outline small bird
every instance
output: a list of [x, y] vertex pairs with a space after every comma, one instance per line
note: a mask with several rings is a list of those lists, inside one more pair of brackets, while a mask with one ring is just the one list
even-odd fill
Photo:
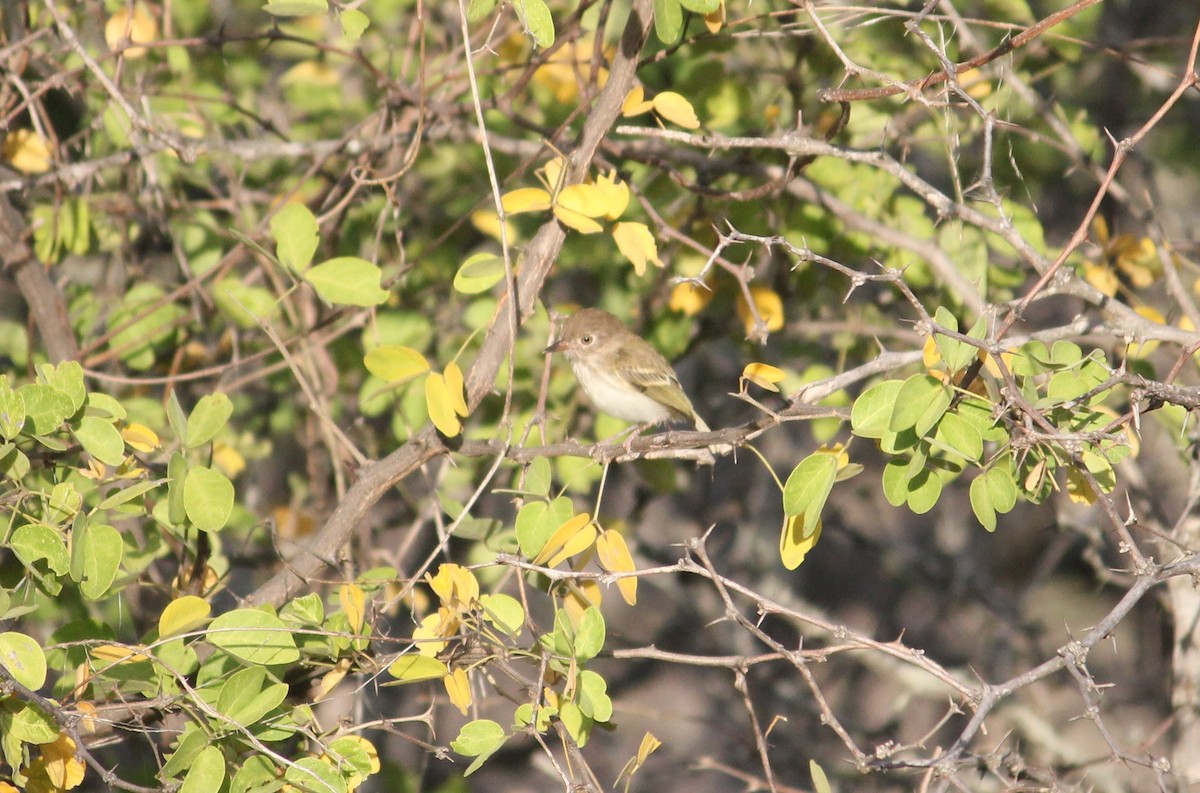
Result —
[[546, 349], [546, 353], [564, 352], [578, 382], [596, 409], [619, 419], [646, 424], [655, 424], [675, 420], [692, 422], [700, 432], [709, 432], [710, 428], [698, 414], [682, 389], [673, 368], [663, 356], [647, 342], [626, 328], [617, 317], [601, 309], [590, 308], [579, 311], [566, 319], [561, 328], [558, 340]]

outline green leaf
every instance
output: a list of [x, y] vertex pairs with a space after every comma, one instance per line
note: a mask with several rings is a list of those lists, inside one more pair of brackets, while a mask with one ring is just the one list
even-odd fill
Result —
[[226, 767], [224, 758], [220, 750], [215, 746], [207, 746], [199, 754], [190, 767], [178, 793], [212, 793], [221, 789], [226, 777]]
[[115, 491], [96, 506], [96, 510], [105, 510], [112, 509], [128, 502], [160, 486], [164, 480], [151, 480], [141, 482]]
[[574, 647], [574, 658], [581, 663], [585, 663], [598, 655], [603, 648], [606, 636], [605, 623], [600, 610], [593, 606], [589, 606], [583, 613], [575, 630]]
[[346, 782], [333, 766], [313, 757], [306, 757], [288, 766], [284, 776], [285, 780], [304, 793], [346, 793]]
[[476, 758], [466, 770], [463, 776], [468, 776], [480, 767], [494, 753], [502, 747], [507, 737], [502, 727], [496, 722], [485, 719], [476, 719], [462, 726], [457, 737], [449, 744], [452, 750], [463, 756]]
[[988, 532], [994, 532], [997, 526], [996, 512], [987, 483], [987, 474], [985, 473], [972, 481], [969, 490], [969, 499], [973, 512], [980, 523]]
[[187, 417], [178, 399], [177, 390], [171, 389], [168, 397], [166, 410], [168, 422], [177, 439], [182, 442], [187, 434]]
[[188, 723], [174, 750], [167, 759], [159, 775], [165, 780], [178, 777], [195, 764], [197, 758], [203, 750], [209, 747], [210, 737], [194, 723]]
[[518, 513], [516, 523], [516, 534], [519, 546], [523, 555], [531, 559], [539, 554], [556, 529], [573, 516], [573, 504], [568, 497], [559, 497], [549, 504], [539, 500], [527, 502]]
[[455, 276], [453, 284], [455, 289], [461, 293], [471, 295], [485, 292], [504, 278], [505, 274], [504, 260], [500, 257], [490, 253], [480, 253], [469, 257], [459, 269]]
[[235, 774], [230, 784], [229, 793], [273, 793], [281, 787], [277, 768], [266, 756], [257, 754], [249, 756], [242, 766]]
[[998, 513], [1004, 514], [1012, 510], [1015, 506], [1019, 493], [1018, 487], [1008, 458], [1004, 458], [1006, 464], [998, 464], [989, 469], [984, 476], [991, 503]]
[[288, 693], [288, 685], [281, 683], [267, 683], [266, 670], [261, 667], [247, 667], [236, 672], [221, 686], [215, 707], [218, 711], [235, 723], [243, 727], [253, 727], [272, 711], [282, 704]]
[[506, 594], [484, 594], [479, 598], [485, 620], [506, 635], [515, 637], [520, 635], [525, 619], [525, 611], [519, 600]]
[[202, 397], [193, 409], [187, 421], [187, 432], [184, 441], [185, 448], [190, 449], [196, 448], [210, 442], [224, 426], [233, 412], [233, 406], [229, 397], [220, 391]]
[[109, 349], [117, 354], [130, 367], [139, 370], [149, 369], [154, 363], [156, 346], [174, 338], [177, 323], [185, 317], [183, 308], [168, 299], [162, 288], [147, 281], [141, 281], [130, 288], [125, 294], [120, 306], [110, 314], [107, 320], [107, 330], [113, 334], [109, 340]]
[[356, 9], [343, 9], [339, 15], [338, 19], [342, 29], [343, 35], [348, 42], [355, 43], [359, 40], [370, 25], [370, 18], [364, 13]]
[[215, 646], [229, 654], [250, 664], [271, 665], [295, 663], [300, 657], [291, 630], [277, 616], [255, 609], [238, 609], [217, 617], [209, 626], [207, 633], [208, 640]]
[[695, 13], [704, 14], [712, 13], [719, 9], [720, 5], [720, 0], [680, 0], [680, 3], [684, 9]]
[[32, 704], [28, 704], [12, 715], [11, 721], [8, 726], [8, 731], [16, 738], [28, 743], [39, 744], [50, 743], [58, 738], [61, 728], [52, 716]]
[[935, 440], [946, 448], [968, 460], [977, 461], [982, 457], [983, 449], [983, 438], [979, 431], [966, 420], [955, 413], [946, 413], [938, 424]]
[[11, 631], [0, 633], [0, 663], [17, 682], [31, 690], [39, 690], [45, 683], [47, 667], [45, 656], [39, 643], [25, 634]]
[[318, 15], [328, 13], [328, 0], [271, 0], [263, 6], [263, 10], [272, 15], [289, 17]]
[[388, 672], [398, 681], [403, 684], [443, 678], [449, 671], [445, 663], [435, 658], [412, 652], [399, 656], [388, 668]]
[[188, 519], [198, 528], [205, 531], [218, 531], [225, 526], [232, 512], [235, 492], [233, 485], [225, 475], [211, 468], [197, 466], [188, 471], [184, 482], [183, 491], [184, 508]]
[[26, 384], [16, 390], [24, 405], [26, 422], [29, 426], [29, 432], [34, 435], [47, 435], [56, 431], [66, 419], [74, 413], [71, 398], [66, 394], [47, 385], [39, 384]]
[[279, 615], [284, 621], [306, 626], [320, 626], [325, 619], [324, 606], [319, 595], [315, 593], [308, 594], [294, 599], [283, 606]]
[[167, 518], [171, 525], [178, 526], [182, 524], [187, 517], [184, 489], [188, 468], [186, 460], [181, 452], [175, 451], [168, 462], [167, 477], [168, 488], [167, 511]]
[[211, 606], [205, 599], [192, 595], [185, 595], [173, 600], [163, 609], [158, 622], [159, 635], [160, 639], [183, 634], [201, 626], [206, 623], [211, 612]]
[[887, 380], [870, 387], [855, 400], [851, 414], [851, 424], [853, 432], [861, 437], [880, 439], [888, 432], [889, 424], [896, 405], [896, 399], [904, 382], [897, 380]]
[[553, 45], [555, 38], [555, 31], [552, 16], [549, 9], [544, 0], [513, 0], [513, 7], [527, 32], [531, 35], [539, 47], [545, 49]]
[[15, 439], [21, 431], [26, 419], [26, 411], [23, 397], [8, 384], [7, 376], [0, 374], [0, 436], [8, 440]]
[[468, 22], [473, 23], [477, 22], [489, 15], [494, 9], [498, 3], [498, 0], [470, 0], [466, 13]]
[[547, 458], [539, 456], [533, 459], [527, 466], [522, 487], [524, 492], [544, 497], [548, 496], [552, 482], [552, 471], [550, 463]]
[[926, 469], [910, 479], [908, 485], [907, 503], [910, 510], [916, 514], [925, 514], [936, 504], [940, 497], [943, 487], [942, 479], [933, 471]]
[[21, 526], [14, 531], [10, 540], [10, 546], [17, 556], [27, 567], [32, 567], [37, 560], [45, 559], [50, 570], [59, 575], [68, 575], [70, 563], [64, 540], [60, 534], [49, 526], [34, 523]]
[[319, 244], [319, 233], [318, 224], [314, 215], [305, 205], [298, 203], [288, 203], [270, 220], [270, 232], [276, 243], [276, 255], [280, 262], [294, 274], [299, 275], [311, 264], [313, 256]]
[[810, 759], [809, 764], [809, 768], [813, 783], [813, 787], [814, 793], [832, 793], [832, 788], [824, 771], [815, 761]]
[[907, 486], [909, 477], [907, 467], [907, 461], [897, 458], [889, 461], [885, 466], [881, 481], [882, 489], [888, 503], [896, 507], [903, 505], [907, 499]]
[[339, 257], [327, 261], [308, 270], [303, 277], [315, 290], [322, 299], [330, 303], [369, 307], [381, 304], [387, 300], [388, 292], [380, 288], [382, 273], [376, 265], [357, 257]]
[[107, 594], [118, 572], [124, 548], [122, 536], [118, 530], [111, 526], [80, 521], [72, 532], [71, 547], [71, 575], [80, 585], [80, 590], [85, 597], [91, 600], [98, 600]]
[[578, 703], [581, 710], [585, 715], [597, 722], [607, 722], [611, 719], [613, 710], [612, 702], [606, 693], [607, 687], [606, 681], [596, 672], [589, 670], [584, 670], [579, 674], [578, 695]]
[[95, 416], [84, 416], [73, 429], [73, 433], [84, 449], [94, 457], [107, 465], [117, 467], [124, 461], [124, 441], [120, 433], [111, 422]]
[[260, 321], [270, 318], [277, 312], [278, 306], [274, 293], [264, 287], [248, 284], [237, 278], [232, 277], [221, 280], [211, 291], [218, 309], [235, 322], [241, 328], [247, 330], [259, 327]]
[[73, 407], [72, 415], [83, 407], [87, 395], [84, 380], [83, 369], [77, 361], [65, 361], [57, 366], [47, 363], [37, 365], [38, 381], [55, 389], [65, 394], [70, 398]]
[[679, 0], [654, 0], [653, 4], [654, 12], [654, 22], [656, 35], [662, 44], [673, 44], [681, 38], [683, 30], [683, 10]]
[[809, 536], [816, 527], [837, 475], [837, 460], [832, 454], [814, 453], [803, 460], [793, 469], [785, 484], [783, 494], [783, 508], [786, 516], [804, 516], [804, 537]]
[[912, 428], [918, 437], [924, 437], [937, 423], [949, 407], [953, 396], [951, 390], [940, 381], [930, 375], [918, 374], [907, 379], [900, 388], [888, 428], [892, 431], [897, 432]]

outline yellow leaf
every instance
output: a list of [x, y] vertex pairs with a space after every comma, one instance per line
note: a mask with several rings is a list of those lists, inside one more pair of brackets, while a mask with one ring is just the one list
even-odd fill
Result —
[[136, 663], [150, 660], [147, 655], [125, 647], [114, 645], [102, 645], [90, 649], [90, 656], [94, 662], [92, 666], [101, 666], [114, 665], [122, 663]]
[[442, 679], [452, 704], [456, 706], [464, 716], [468, 715], [472, 699], [468, 677], [464, 669], [458, 668]]
[[15, 170], [28, 174], [43, 173], [51, 169], [52, 153], [46, 141], [31, 129], [18, 129], [11, 132], [5, 137], [3, 145], [3, 156]]
[[1153, 284], [1162, 275], [1162, 268], [1155, 245], [1150, 238], [1135, 238], [1131, 235], [1122, 234], [1115, 240], [1112, 246], [1115, 251], [1115, 265], [1129, 280], [1134, 287], [1144, 288]]
[[245, 458], [238, 450], [223, 442], [214, 442], [212, 461], [228, 478], [233, 479], [244, 470], [246, 466]]
[[820, 537], [823, 525], [819, 518], [816, 527], [808, 537], [804, 537], [804, 515], [785, 516], [780, 543], [781, 560], [785, 568], [789, 570], [794, 570], [803, 562], [808, 552], [813, 548]]
[[1119, 280], [1114, 270], [1104, 263], [1085, 262], [1083, 275], [1085, 281], [1102, 293], [1110, 297], [1115, 295], [1119, 287]]
[[578, 625], [583, 614], [588, 608], [593, 607], [599, 608], [602, 603], [602, 591], [598, 582], [590, 579], [580, 581], [573, 585], [564, 599], [563, 606], [567, 613], [572, 625]]
[[137, 451], [145, 453], [151, 452], [159, 447], [160, 441], [157, 435], [149, 428], [142, 424], [134, 423], [121, 430], [122, 437], [127, 445]]
[[630, 197], [629, 186], [617, 178], [616, 170], [612, 170], [607, 175], [601, 174], [593, 187], [603, 195], [604, 216], [610, 220], [614, 220], [622, 215], [627, 207]]
[[429, 370], [429, 364], [422, 354], [408, 347], [397, 345], [385, 345], [376, 348], [367, 353], [364, 359], [364, 364], [368, 371], [389, 383], [399, 382], [412, 378]]
[[555, 203], [555, 211], [556, 215], [560, 209], [581, 215], [587, 218], [597, 218], [605, 215], [609, 205], [609, 197], [605, 189], [594, 184], [574, 184], [564, 188], [558, 193]]
[[[1130, 348], [1129, 355], [1134, 358], [1142, 358], [1148, 356], [1159, 346], [1160, 342], [1156, 340], [1149, 340], [1133, 344]], [[1166, 325], [1166, 318], [1157, 310], [1148, 306], [1140, 306], [1135, 309], [1135, 313], [1152, 322], [1162, 325]]]
[[541, 168], [539, 172], [544, 184], [547, 185], [552, 192], [557, 192], [562, 186], [566, 164], [564, 158], [560, 156], [556, 156], [550, 160]]
[[428, 375], [425, 382], [425, 392], [427, 409], [431, 419], [437, 429], [444, 435], [448, 437], [456, 437], [461, 430], [461, 424], [454, 408], [454, 403], [443, 375], [435, 372]]
[[346, 583], [339, 588], [339, 600], [343, 611], [346, 615], [351, 629], [356, 633], [360, 632], [364, 622], [365, 614], [365, 593], [358, 585]]
[[555, 216], [562, 224], [583, 234], [594, 234], [603, 230], [602, 226], [594, 220], [580, 213], [555, 204], [553, 211]]
[[418, 626], [413, 632], [412, 638], [420, 655], [430, 657], [434, 657], [443, 651], [448, 643], [445, 639], [457, 634], [460, 623], [456, 615], [450, 609], [440, 608], [437, 613], [431, 614], [422, 619]]
[[721, 0], [718, 9], [705, 15], [705, 24], [710, 33], [715, 34], [721, 30], [725, 22], [726, 16], [725, 0]]
[[1072, 502], [1091, 506], [1096, 500], [1096, 494], [1084, 477], [1076, 468], [1070, 466], [1067, 470], [1067, 495]]
[[[155, 41], [158, 36], [158, 26], [157, 21], [144, 4], [140, 2], [134, 5], [132, 19], [127, 8], [122, 8], [110, 17], [105, 26], [105, 39], [110, 49], [116, 51], [128, 33], [128, 41], [135, 43], [146, 43]], [[137, 59], [146, 55], [146, 47], [129, 47], [121, 53], [125, 59]]]
[[579, 534], [590, 525], [591, 517], [588, 513], [579, 513], [566, 521], [559, 526], [533, 561], [534, 564], [541, 564], [555, 555], [574, 537]]
[[984, 370], [992, 376], [998, 379], [1003, 379], [1003, 373], [1000, 365], [1001, 363], [1011, 372], [1014, 354], [1009, 352], [1003, 352], [1000, 356], [1000, 363], [998, 363], [990, 353], [983, 353], [984, 357]]
[[107, 466], [91, 457], [88, 462], [85, 469], [81, 469], [80, 473], [86, 478], [98, 481], [104, 479], [107, 475]]
[[923, 348], [923, 356], [922, 360], [923, 364], [927, 369], [931, 369], [941, 361], [940, 351], [933, 335], [926, 336]]
[[[784, 327], [784, 315], [781, 297], [774, 290], [763, 286], [751, 286], [750, 292], [759, 315], [769, 331], [778, 331]], [[756, 330], [754, 317], [743, 295], [738, 304], [738, 313], [744, 324], [747, 336], [752, 336]]]
[[62, 791], [73, 789], [82, 782], [84, 774], [84, 763], [75, 756], [76, 746], [73, 740], [65, 734], [61, 734], [54, 742], [41, 745], [40, 750], [47, 777], [57, 790]]
[[783, 370], [768, 364], [753, 362], [743, 368], [742, 379], [752, 382], [765, 389], [775, 392], [779, 392], [778, 383], [783, 381], [787, 375]]
[[505, 194], [501, 198], [501, 206], [505, 215], [512, 215], [530, 212], [545, 211], [551, 209], [551, 196], [547, 191], [540, 188], [527, 187], [517, 189]]
[[439, 566], [437, 573], [432, 576], [426, 574], [426, 581], [443, 605], [456, 610], [470, 609], [478, 602], [480, 590], [478, 581], [471, 570], [454, 563], [444, 563]]
[[205, 624], [211, 612], [211, 605], [205, 600], [197, 596], [187, 595], [175, 599], [164, 608], [158, 623], [160, 639], [181, 635]]
[[313, 697], [314, 701], [319, 701], [325, 698], [348, 675], [349, 669], [349, 663], [348, 659], [341, 659], [334, 668], [322, 676], [321, 680]]
[[[623, 537], [620, 533], [612, 530], [605, 530], [596, 541], [597, 558], [602, 567], [610, 572], [632, 572], [636, 569], [631, 554]], [[617, 585], [622, 597], [628, 605], [632, 606], [636, 605], [636, 598], [638, 579], [634, 577], [624, 577], [617, 580]]]
[[623, 102], [621, 112], [624, 117], [631, 117], [647, 112], [653, 108], [653, 102], [644, 99], [644, 89], [640, 86], [636, 86], [630, 90]]
[[690, 317], [698, 314], [712, 301], [713, 293], [711, 289], [699, 286], [693, 283], [686, 282], [678, 284], [672, 289], [669, 300], [669, 308], [674, 311], [678, 311]]
[[81, 731], [86, 734], [91, 735], [95, 735], [98, 713], [98, 711], [94, 703], [87, 701], [81, 701], [76, 703], [75, 710], [80, 716], [78, 724]]
[[[483, 234], [499, 241], [503, 239], [512, 242], [517, 239], [517, 232], [515, 226], [506, 220], [502, 226], [499, 216], [493, 209], [480, 209], [470, 214], [470, 220], [473, 226]], [[503, 227], [503, 238], [501, 233]]]
[[693, 107], [687, 99], [676, 92], [667, 91], [658, 94], [652, 99], [655, 112], [664, 119], [686, 129], [694, 129], [699, 128], [700, 124]]
[[444, 376], [454, 410], [459, 416], [465, 417], [469, 415], [469, 409], [465, 400], [464, 379], [463, 373], [455, 361], [451, 361], [446, 367]]
[[621, 253], [633, 263], [636, 275], [640, 276], [645, 273], [648, 260], [661, 268], [665, 266], [657, 254], [656, 240], [646, 225], [638, 222], [623, 222], [616, 224], [613, 230], [613, 236]]
[[976, 67], [962, 72], [957, 75], [958, 82], [968, 95], [977, 100], [981, 100], [991, 95], [993, 91], [993, 87], [987, 76]]

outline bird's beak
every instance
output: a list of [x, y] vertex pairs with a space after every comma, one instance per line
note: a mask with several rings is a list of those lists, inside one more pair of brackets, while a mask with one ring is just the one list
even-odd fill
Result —
[[561, 339], [547, 347], [544, 351], [545, 354], [550, 354], [564, 351], [567, 345], [565, 340]]

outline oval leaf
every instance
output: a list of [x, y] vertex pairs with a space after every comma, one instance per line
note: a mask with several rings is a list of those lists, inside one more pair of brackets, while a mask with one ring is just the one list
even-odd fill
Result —
[[313, 287], [320, 297], [330, 303], [368, 307], [379, 305], [387, 300], [388, 292], [380, 288], [382, 274], [379, 267], [359, 257], [338, 257], [322, 263], [304, 273], [303, 278]]

